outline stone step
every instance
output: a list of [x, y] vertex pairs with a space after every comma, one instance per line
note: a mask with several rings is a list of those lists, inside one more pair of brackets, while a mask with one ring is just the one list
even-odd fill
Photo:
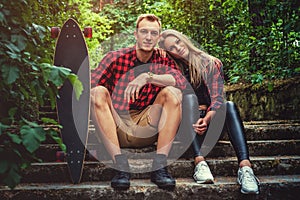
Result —
[[[256, 176], [271, 175], [285, 175], [300, 174], [300, 156], [279, 156], [277, 157], [251, 157], [251, 159]], [[35, 163], [28, 169], [23, 172], [23, 177], [22, 182], [25, 183], [70, 182], [67, 164], [64, 162], [57, 162], [53, 163]], [[113, 176], [112, 161], [102, 161], [100, 162], [85, 162], [82, 180], [83, 182], [106, 181], [110, 180]], [[207, 161], [214, 176], [236, 176], [238, 165], [236, 157], [227, 157], [225, 158], [212, 159], [208, 158]], [[169, 160], [169, 171], [175, 178], [187, 178], [192, 177], [194, 166], [192, 159], [181, 159], [177, 160]], [[131, 170], [133, 173], [132, 178], [139, 179], [149, 178], [149, 174], [151, 170], [152, 163], [152, 159], [129, 159]]]
[[67, 183], [25, 184], [21, 184], [13, 190], [3, 186], [0, 186], [0, 199], [4, 200], [15, 199], [13, 200], [36, 199], [42, 200], [45, 199], [49, 200], [64, 199], [124, 199], [139, 200], [143, 199], [150, 200], [184, 200], [207, 199], [217, 200], [222, 199], [270, 199], [274, 200], [285, 199], [299, 199], [300, 191], [300, 175], [289, 175], [263, 176], [259, 177], [260, 181], [260, 195], [244, 195], [240, 193], [240, 187], [236, 182], [236, 177], [232, 177], [216, 176], [214, 184], [197, 184], [190, 178], [181, 178], [176, 180], [176, 188], [171, 191], [158, 189], [156, 185], [151, 183], [149, 179], [135, 179], [131, 180], [131, 187], [125, 191], [116, 191], [111, 188], [109, 181], [101, 182], [87, 182], [75, 185]]
[[[294, 120], [279, 120], [275, 121], [256, 121], [244, 122], [245, 132], [246, 138], [248, 141], [261, 140], [281, 140], [296, 139], [300, 139], [300, 121]], [[93, 124], [91, 123], [90, 127], [89, 128], [89, 135], [93, 140], [95, 137], [95, 129]], [[219, 139], [224, 140], [228, 140], [228, 135], [225, 131], [221, 138]], [[43, 143], [52, 144], [56, 142], [49, 140]]]
[[[245, 132], [247, 140], [251, 141], [252, 140], [277, 140], [296, 139], [300, 139], [300, 121], [298, 120], [278, 120], [274, 121], [254, 121], [244, 122]], [[227, 137], [227, 135], [224, 136]]]
[[[264, 156], [293, 155], [300, 155], [300, 140], [263, 140], [259, 141], [247, 141], [249, 152], [251, 156]], [[229, 141], [219, 140], [212, 150], [207, 156], [213, 158], [218, 157], [235, 156], [234, 149]], [[60, 148], [57, 144], [43, 144], [37, 153], [37, 157], [41, 158], [44, 161], [48, 162], [52, 162], [57, 160], [56, 153], [62, 150]], [[175, 141], [172, 148], [170, 155], [171, 158], [190, 158], [193, 156], [193, 152], [191, 148], [188, 148], [185, 152], [184, 150], [178, 141]], [[93, 143], [95, 144], [88, 143], [88, 149], [93, 153], [96, 151], [99, 159], [110, 159], [110, 158], [103, 144], [99, 143]], [[139, 149], [126, 149], [125, 153], [127, 152], [128, 156], [134, 157], [142, 153], [146, 153], [142, 155], [147, 157], [147, 153], [151, 152], [155, 152], [157, 146], [153, 145], [151, 146]], [[87, 156], [87, 160], [91, 160], [91, 156]]]
[[[300, 121], [292, 120], [278, 120], [276, 121], [256, 121], [244, 122], [245, 133], [247, 141], [258, 140], [277, 140], [296, 139], [300, 139]], [[227, 140], [229, 140], [227, 132], [226, 131], [221, 135], [220, 139]], [[95, 135], [95, 129], [92, 123], [90, 126], [89, 132], [90, 130], [90, 135]]]

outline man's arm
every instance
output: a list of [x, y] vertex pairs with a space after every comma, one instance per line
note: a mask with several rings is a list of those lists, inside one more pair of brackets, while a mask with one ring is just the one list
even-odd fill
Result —
[[147, 75], [146, 79], [147, 77], [147, 82], [152, 84], [155, 85], [162, 87], [167, 86], [174, 86], [176, 85], [176, 81], [174, 77], [173, 76], [169, 74], [165, 74], [161, 75], [155, 74], [151, 72], [150, 72], [145, 75]]
[[131, 98], [133, 102], [138, 98], [140, 89], [145, 85], [148, 83], [161, 87], [170, 86], [175, 86], [176, 82], [174, 77], [173, 76], [169, 74], [165, 74], [161, 75], [155, 74], [151, 72], [147, 72], [149, 73], [143, 73], [138, 76], [132, 81], [129, 83], [124, 93], [124, 98], [129, 102]]

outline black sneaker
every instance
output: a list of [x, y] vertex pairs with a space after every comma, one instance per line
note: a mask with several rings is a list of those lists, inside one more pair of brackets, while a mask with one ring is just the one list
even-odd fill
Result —
[[121, 171], [117, 171], [117, 173], [113, 178], [111, 181], [111, 187], [117, 190], [127, 190], [130, 186], [130, 173]]
[[166, 155], [162, 154], [156, 154], [154, 158], [153, 163], [151, 177], [151, 181], [156, 184], [159, 188], [166, 189], [172, 189], [175, 187], [176, 183], [175, 179], [168, 173], [167, 168], [167, 159]]
[[125, 155], [121, 154], [115, 156], [117, 173], [113, 178], [111, 181], [111, 187], [118, 190], [125, 190], [129, 188], [130, 186], [130, 176], [131, 178], [128, 160]]
[[165, 167], [163, 168], [162, 168], [152, 172], [151, 175], [151, 181], [156, 184], [159, 188], [166, 189], [173, 189], [175, 187], [176, 183], [175, 179], [167, 172], [167, 168]]

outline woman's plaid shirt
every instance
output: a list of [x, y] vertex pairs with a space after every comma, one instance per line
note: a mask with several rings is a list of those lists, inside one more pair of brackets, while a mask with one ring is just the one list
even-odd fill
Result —
[[93, 70], [91, 77], [91, 83], [93, 87], [101, 85], [107, 88], [111, 95], [113, 106], [118, 112], [128, 111], [130, 109], [141, 110], [152, 104], [162, 88], [158, 86], [149, 83], [142, 87], [138, 99], [134, 102], [130, 101], [129, 104], [124, 98], [124, 92], [129, 82], [133, 81], [139, 74], [146, 72], [151, 72], [158, 75], [165, 74], [171, 74], [176, 80], [176, 87], [182, 90], [186, 89], [187, 81], [175, 64], [173, 60], [168, 57], [162, 58], [156, 49], [148, 62], [149, 63], [138, 66], [134, 66], [137, 60], [135, 45], [134, 47], [121, 49], [117, 51], [110, 52], [104, 57], [95, 70]]

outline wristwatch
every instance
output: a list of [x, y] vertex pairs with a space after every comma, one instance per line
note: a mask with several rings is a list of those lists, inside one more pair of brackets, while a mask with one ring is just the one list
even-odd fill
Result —
[[151, 72], [146, 73], [148, 74], [149, 78], [150, 81], [152, 79], [154, 74]]

